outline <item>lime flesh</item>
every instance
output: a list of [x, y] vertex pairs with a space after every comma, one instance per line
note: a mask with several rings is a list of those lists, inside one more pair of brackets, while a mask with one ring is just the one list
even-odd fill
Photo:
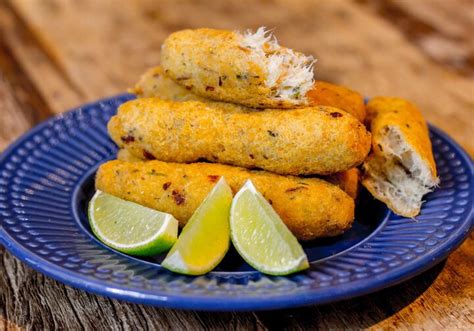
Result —
[[162, 266], [172, 271], [183, 274], [192, 275], [199, 275], [204, 274], [212, 270], [223, 258], [228, 250], [230, 242], [230, 233], [229, 218], [230, 208], [232, 201], [232, 192], [230, 188], [223, 177], [222, 177], [191, 217], [183, 229], [176, 243], [168, 253], [165, 259], [162, 263]]
[[178, 222], [172, 215], [154, 210], [129, 201], [124, 200], [103, 192], [97, 191], [89, 204], [89, 222], [92, 230], [99, 240], [105, 244], [117, 250], [131, 255], [144, 256], [152, 256], [168, 250], [177, 240]]
[[264, 273], [274, 275], [285, 275], [299, 271], [308, 268], [309, 264], [306, 256], [301, 246], [295, 237], [288, 229], [279, 216], [265, 199], [256, 189], [249, 179], [236, 195], [232, 201], [230, 220], [232, 242], [239, 253], [246, 262], [256, 269]]

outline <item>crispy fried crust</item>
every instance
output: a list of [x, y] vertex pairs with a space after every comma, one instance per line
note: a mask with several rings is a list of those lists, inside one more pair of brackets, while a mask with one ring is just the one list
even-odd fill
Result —
[[329, 106], [341, 109], [349, 113], [358, 119], [359, 121], [364, 122], [366, 115], [366, 111], [363, 97], [357, 92], [343, 86], [337, 85], [322, 81], [316, 81], [313, 89], [310, 90], [307, 94], [310, 104], [316, 106], [320, 105], [325, 106]]
[[117, 154], [117, 159], [122, 161], [131, 162], [143, 162], [144, 160], [133, 155], [133, 153], [132, 155], [128, 149], [120, 149]]
[[[158, 97], [165, 100], [178, 101], [211, 101], [193, 93], [175, 82], [165, 74], [161, 67], [157, 66], [146, 71], [142, 76], [137, 84], [129, 91], [142, 98], [151, 97]], [[328, 106], [338, 108], [349, 113], [363, 123], [366, 113], [363, 97], [358, 93], [345, 87], [321, 81], [317, 81], [313, 89], [309, 91], [307, 95], [310, 101], [313, 106]]]
[[152, 98], [129, 101], [120, 106], [118, 114], [111, 119], [108, 125], [110, 135], [120, 148], [126, 148], [135, 156], [144, 159], [157, 159], [169, 162], [189, 163], [204, 159], [209, 161], [249, 168], [259, 168], [281, 174], [301, 175], [320, 174], [329, 174], [346, 170], [358, 165], [364, 160], [370, 149], [370, 135], [362, 124], [352, 116], [338, 109], [324, 106], [283, 111], [277, 110], [254, 111], [236, 105], [223, 103], [183, 102], [173, 102]]
[[196, 94], [214, 100], [231, 102], [257, 108], [292, 108], [296, 106], [303, 106], [307, 104], [306, 98], [292, 101], [274, 98], [272, 91], [265, 83], [268, 74], [266, 69], [254, 58], [252, 49], [240, 45], [239, 35], [232, 31], [208, 29], [197, 29], [195, 30], [184, 30], [173, 33], [165, 41], [162, 47], [161, 64], [166, 74], [179, 84]]
[[[357, 199], [359, 191], [360, 185], [360, 170], [357, 168], [353, 168], [343, 172], [337, 173], [332, 175], [322, 176], [321, 179], [336, 185], [354, 199]], [[117, 159], [122, 161], [131, 162], [143, 162], [145, 161], [132, 155], [128, 150], [124, 149], [120, 149], [117, 155]]]
[[159, 161], [139, 162], [127, 162], [116, 160], [101, 165], [96, 176], [96, 185], [97, 189], [127, 200], [135, 202], [173, 215], [179, 220], [181, 227], [185, 224], [221, 176], [224, 176], [235, 194], [247, 179], [251, 179], [255, 186], [272, 205], [285, 223], [298, 239], [303, 240], [339, 235], [351, 227], [354, 217], [354, 200], [336, 186], [320, 179], [305, 179], [289, 176], [281, 176], [262, 171], [251, 171], [241, 168], [217, 164], [203, 163], [185, 164], [167, 163]]
[[400, 129], [404, 139], [429, 167], [432, 177], [437, 177], [436, 167], [432, 151], [431, 141], [429, 137], [429, 131], [426, 122], [421, 113], [415, 105], [403, 99], [392, 97], [377, 97], [370, 100], [367, 106], [367, 119], [370, 124], [370, 130], [372, 133], [372, 149], [375, 155], [384, 155], [384, 151], [380, 149], [379, 144], [386, 133], [386, 128], [390, 126], [394, 126]]
[[172, 79], [166, 76], [163, 69], [159, 66], [148, 69], [142, 76], [134, 88], [130, 89], [130, 92], [136, 94], [139, 98], [158, 97], [165, 100], [178, 101], [203, 101], [207, 100], [194, 94], [189, 90], [173, 81]]
[[360, 185], [360, 170], [357, 168], [353, 168], [346, 171], [327, 176], [321, 178], [325, 180], [338, 186], [350, 196], [354, 199], [357, 199], [359, 191]]

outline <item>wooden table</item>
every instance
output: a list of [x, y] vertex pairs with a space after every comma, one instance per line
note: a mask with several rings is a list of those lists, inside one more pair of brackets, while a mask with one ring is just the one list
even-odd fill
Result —
[[[318, 57], [316, 77], [345, 84], [367, 95], [397, 95], [413, 100], [421, 107], [428, 120], [453, 136], [470, 154], [474, 155], [474, 75], [473, 4], [472, 0], [375, 1], [314, 1], [292, 0], [252, 2], [246, 0], [220, 1], [84, 0], [1, 0], [0, 5], [0, 150], [39, 121], [85, 102], [125, 91], [146, 68], [157, 63], [162, 41], [170, 32], [189, 27], [215, 27], [233, 29], [254, 28], [262, 25], [274, 27], [281, 43]], [[371, 295], [333, 304], [274, 312], [210, 313], [161, 309], [125, 303], [89, 294], [63, 285], [34, 271], [0, 247], [0, 328], [62, 329], [129, 328], [225, 329], [308, 328], [315, 329], [364, 328], [469, 329], [474, 325], [474, 242], [472, 233], [470, 238], [444, 262], [412, 280]]]

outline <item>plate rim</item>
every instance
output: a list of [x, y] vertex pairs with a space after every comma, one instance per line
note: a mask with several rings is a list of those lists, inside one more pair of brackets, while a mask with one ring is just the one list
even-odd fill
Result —
[[[333, 287], [325, 287], [302, 293], [267, 295], [260, 297], [231, 297], [227, 296], [225, 300], [193, 294], [173, 293], [160, 294], [161, 291], [141, 289], [140, 291], [123, 289], [120, 285], [102, 280], [94, 279], [59, 266], [35, 254], [13, 238], [4, 230], [2, 221], [0, 229], [0, 243], [16, 257], [34, 269], [50, 277], [67, 285], [87, 292], [130, 302], [173, 308], [212, 311], [234, 311], [267, 310], [317, 304], [322, 304], [360, 296], [370, 293], [398, 284], [423, 272], [440, 262], [459, 246], [469, 234], [473, 227], [473, 211], [474, 207], [471, 203], [471, 207], [462, 223], [448, 239], [429, 253], [419, 258], [406, 262], [401, 266], [384, 274], [372, 276], [368, 286], [366, 279], [360, 279]], [[0, 154], [0, 164], [4, 161], [21, 143], [66, 114], [103, 102], [108, 102], [118, 99], [128, 100], [129, 94], [120, 94], [111, 97], [105, 98], [78, 106], [60, 115], [53, 116], [34, 127], [19, 137]], [[433, 125], [429, 125], [430, 129], [451, 144], [465, 162], [470, 173], [472, 183], [474, 168], [472, 159], [462, 147], [447, 134]], [[474, 190], [471, 183], [470, 190]]]

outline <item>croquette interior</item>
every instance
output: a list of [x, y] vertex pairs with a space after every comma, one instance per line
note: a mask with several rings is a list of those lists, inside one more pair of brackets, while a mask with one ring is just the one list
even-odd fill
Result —
[[384, 152], [384, 155], [378, 155], [365, 165], [366, 171], [369, 175], [370, 184], [378, 194], [391, 202], [395, 210], [399, 213], [408, 216], [413, 216], [418, 214], [422, 201], [422, 197], [431, 191], [438, 183], [438, 178], [434, 179], [427, 165], [413, 149], [410, 145], [406, 143], [398, 127], [386, 126], [383, 139], [380, 141], [380, 145]]
[[314, 57], [305, 55], [279, 45], [275, 36], [263, 27], [259, 27], [255, 33], [249, 30], [243, 34], [238, 32], [237, 33], [241, 38], [240, 46], [253, 50], [252, 51], [253, 60], [266, 69], [266, 76], [265, 85], [272, 90], [272, 96], [275, 100], [296, 101], [306, 100], [306, 94], [312, 87], [314, 83], [313, 74], [313, 65], [315, 62]]

